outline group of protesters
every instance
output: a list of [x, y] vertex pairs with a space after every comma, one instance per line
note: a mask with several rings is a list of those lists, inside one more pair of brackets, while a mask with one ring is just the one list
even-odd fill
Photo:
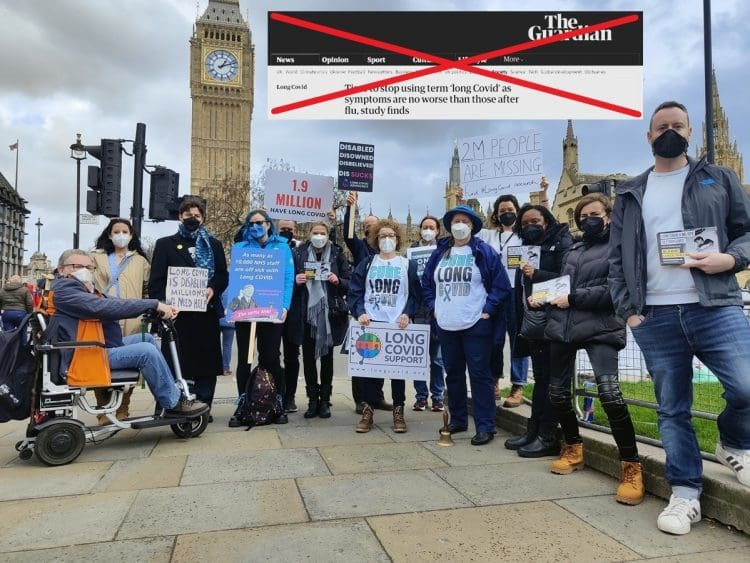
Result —
[[[363, 220], [362, 238], [348, 232], [344, 237], [351, 259], [337, 243], [328, 221], [310, 223], [308, 240], [299, 241], [294, 221], [274, 221], [264, 209], [250, 210], [234, 242], [247, 248], [280, 249], [285, 265], [280, 323], [257, 323], [257, 361], [272, 375], [281, 408], [273, 421], [282, 425], [294, 411], [301, 350], [307, 402], [305, 418], [330, 418], [334, 348], [344, 342], [350, 316], [362, 326], [388, 322], [402, 329], [413, 323], [430, 324], [428, 381], [416, 381], [414, 411], [444, 411], [446, 390], [450, 434], [469, 431], [467, 373], [475, 432], [469, 443], [483, 447], [494, 439], [497, 398], [507, 407], [521, 405], [530, 361], [534, 384], [526, 433], [506, 439], [504, 446], [527, 458], [555, 456], [549, 470], [564, 476], [584, 467], [584, 448], [572, 402], [571, 385], [577, 350], [585, 349], [592, 366], [600, 400], [619, 451], [621, 475], [614, 498], [623, 504], [640, 504], [646, 491], [633, 426], [618, 383], [618, 351], [625, 347], [627, 325], [642, 351], [657, 394], [659, 429], [667, 456], [666, 476], [673, 493], [657, 521], [660, 531], [685, 535], [700, 518], [702, 460], [690, 419], [693, 354], [709, 367], [723, 385], [726, 405], [718, 420], [720, 438], [715, 454], [746, 487], [750, 484], [750, 325], [742, 313], [739, 287], [734, 274], [750, 265], [750, 200], [732, 171], [686, 156], [691, 130], [686, 107], [676, 102], [664, 102], [651, 115], [647, 135], [655, 165], [630, 181], [618, 183], [614, 201], [599, 192], [583, 196], [572, 215], [581, 237], [573, 238], [568, 225], [559, 223], [544, 202], [520, 205], [514, 195], [502, 195], [494, 202], [487, 226], [470, 206], [458, 205], [440, 218], [428, 215], [420, 221], [418, 246], [433, 249], [420, 276], [415, 262], [404, 257], [406, 239], [399, 223], [370, 215]], [[208, 269], [207, 311], [180, 313], [176, 318], [183, 376], [192, 382], [196, 398], [211, 407], [217, 375], [232, 371], [222, 356], [221, 323], [227, 304], [221, 300], [230, 279], [223, 247], [205, 228], [206, 210], [200, 201], [187, 199], [179, 209], [179, 232], [157, 241], [151, 263], [146, 259], [137, 236], [127, 219], [113, 219], [96, 243], [96, 289], [115, 297], [164, 299], [169, 265]], [[406, 433], [406, 382], [396, 371], [390, 375], [391, 403], [384, 398], [382, 378], [352, 377], [354, 408], [362, 415], [355, 432], [368, 433], [374, 426], [376, 409], [392, 411], [392, 431]], [[659, 259], [658, 233], [716, 226], [719, 252], [693, 253], [683, 266], [664, 266]], [[238, 352], [237, 387], [241, 395], [252, 372], [248, 360], [250, 322], [234, 324]], [[568, 275], [569, 290], [547, 302], [534, 297], [534, 285]], [[535, 247], [540, 257], [514, 267], [508, 266], [508, 249], [517, 246]], [[330, 265], [326, 279], [312, 279], [304, 270], [311, 261]], [[504, 363], [509, 367], [511, 387], [504, 398], [497, 393]], [[128, 400], [124, 400], [116, 416], [128, 417]], [[350, 191], [345, 225], [357, 194]], [[507, 334], [511, 357], [503, 358]], [[137, 330], [123, 320], [124, 334]], [[109, 400], [103, 391], [96, 396], [102, 405]], [[240, 426], [237, 412], [228, 425]]]

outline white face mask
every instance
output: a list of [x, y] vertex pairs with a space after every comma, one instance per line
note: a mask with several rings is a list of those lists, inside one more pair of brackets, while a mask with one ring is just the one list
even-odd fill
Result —
[[465, 240], [470, 236], [471, 230], [470, 226], [464, 223], [455, 223], [451, 225], [451, 232], [456, 240]]
[[119, 233], [111, 236], [111, 239], [115, 247], [120, 248], [126, 248], [131, 240], [131, 235], [123, 233]]
[[85, 268], [82, 268], [72, 272], [72, 276], [86, 285], [90, 287], [93, 283], [93, 272]]
[[436, 236], [436, 232], [434, 230], [430, 229], [423, 229], [421, 232], [421, 236], [424, 241], [430, 242], [434, 240]]
[[379, 247], [382, 252], [386, 253], [390, 253], [395, 251], [396, 245], [396, 240], [393, 238], [385, 238], [379, 240]]
[[319, 249], [324, 247], [328, 240], [328, 236], [321, 234], [312, 234], [311, 237], [311, 243], [314, 248]]

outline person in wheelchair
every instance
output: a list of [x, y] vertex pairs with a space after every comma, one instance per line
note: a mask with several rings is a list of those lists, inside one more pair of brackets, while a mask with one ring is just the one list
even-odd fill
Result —
[[[95, 268], [88, 252], [77, 249], [70, 249], [62, 253], [58, 262], [57, 277], [52, 283], [54, 316], [58, 322], [60, 340], [76, 341], [79, 320], [101, 320], [110, 367], [114, 370], [130, 368], [140, 370], [158, 404], [165, 408], [167, 417], [186, 417], [199, 416], [209, 410], [208, 405], [199, 401], [190, 401], [182, 395], [160, 350], [155, 346], [152, 336], [145, 342], [139, 333], [123, 338], [119, 323], [120, 319], [137, 317], [153, 309], [166, 319], [174, 319], [178, 312], [176, 308], [162, 303], [155, 299], [123, 299], [105, 296], [96, 291], [93, 284], [93, 272]], [[61, 371], [65, 371], [73, 353], [65, 349], [62, 359], [63, 365]]]

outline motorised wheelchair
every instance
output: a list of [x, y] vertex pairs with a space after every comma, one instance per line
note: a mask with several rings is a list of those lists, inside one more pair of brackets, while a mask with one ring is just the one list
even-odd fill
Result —
[[[180, 438], [197, 437], [207, 428], [209, 412], [195, 416], [166, 417], [164, 408], [158, 409], [153, 415], [118, 420], [115, 413], [121, 404], [124, 393], [137, 384], [140, 374], [137, 370], [111, 370], [111, 383], [107, 387], [111, 392], [109, 402], [101, 407], [88, 402], [87, 392], [93, 388], [69, 386], [60, 370], [60, 350], [93, 347], [104, 347], [103, 343], [95, 341], [57, 342], [49, 338], [48, 316], [37, 312], [31, 320], [31, 334], [36, 364], [34, 382], [31, 389], [30, 416], [25, 439], [15, 443], [20, 459], [29, 460], [35, 452], [38, 459], [48, 465], [63, 465], [74, 461], [81, 453], [87, 442], [98, 443], [125, 429], [140, 429], [167, 426]], [[155, 326], [158, 336], [167, 343], [171, 354], [175, 382], [188, 399], [195, 399], [181, 373], [176, 342], [176, 331], [172, 321], [162, 319], [155, 312], [147, 317]], [[78, 418], [82, 411], [92, 415], [104, 415], [109, 424], [88, 426]]]

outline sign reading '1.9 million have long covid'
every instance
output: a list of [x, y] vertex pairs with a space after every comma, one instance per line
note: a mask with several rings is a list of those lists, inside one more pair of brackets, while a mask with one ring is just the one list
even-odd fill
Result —
[[326, 219], [328, 211], [332, 210], [333, 200], [333, 189], [334, 181], [333, 177], [274, 170], [269, 170], [266, 177], [265, 194], [264, 199], [270, 216], [275, 219], [289, 219], [301, 222], [307, 222]]

